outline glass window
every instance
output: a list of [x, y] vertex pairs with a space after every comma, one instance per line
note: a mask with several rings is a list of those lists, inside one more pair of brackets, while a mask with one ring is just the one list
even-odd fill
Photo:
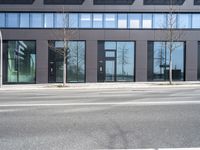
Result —
[[[148, 57], [148, 61], [150, 65], [151, 63], [150, 64], [151, 61], [153, 65], [151, 69], [150, 68], [147, 70], [152, 70], [152, 76], [151, 74], [147, 76], [151, 76], [151, 79], [156, 80], [169, 80], [170, 54], [170, 42], [152, 42], [153, 46], [152, 47], [152, 50], [150, 49], [147, 51], [151, 51], [149, 56], [153, 57], [152, 61], [150, 57]], [[172, 76], [173, 80], [184, 80], [184, 42], [173, 42], [172, 45], [173, 52], [172, 53]], [[151, 47], [151, 46], [147, 46], [150, 48]]]
[[5, 27], [5, 13], [0, 13], [0, 28], [3, 27]]
[[134, 42], [117, 42], [117, 69], [116, 80], [119, 81], [133, 81], [134, 77]]
[[55, 16], [55, 27], [58, 28], [63, 28], [68, 26], [68, 19], [67, 14], [63, 13], [56, 13]]
[[44, 16], [44, 27], [47, 28], [53, 28], [54, 26], [54, 14], [52, 13], [45, 13]]
[[178, 28], [191, 28], [191, 15], [189, 14], [178, 14]]
[[11, 83], [35, 83], [35, 68], [36, 64], [35, 61], [36, 57], [35, 50], [35, 42], [33, 41], [6, 41], [7, 45], [8, 45], [7, 50], [7, 60], [6, 58], [7, 63], [4, 63], [8, 65], [4, 68], [8, 68], [6, 70], [7, 74], [6, 81], [4, 82]]
[[85, 80], [85, 43], [80, 41], [80, 42], [75, 41], [71, 42], [70, 40], [69, 45], [69, 49], [70, 49], [68, 62], [67, 67], [67, 77], [68, 77], [67, 81], [70, 82], [84, 82]]
[[21, 13], [20, 16], [20, 28], [29, 28], [30, 26], [30, 20], [29, 13]]
[[69, 16], [69, 27], [72, 28], [78, 28], [78, 14], [76, 13], [70, 13]]
[[166, 14], [154, 14], [153, 17], [153, 28], [166, 28], [166, 18], [167, 20]]
[[200, 28], [200, 14], [192, 14], [192, 28]]
[[79, 24], [80, 28], [91, 28], [92, 23], [91, 18], [91, 14], [83, 13], [84, 14], [80, 14], [80, 26]]
[[15, 28], [19, 27], [19, 14], [17, 13], [7, 13], [6, 19], [8, 20], [6, 20], [7, 22], [6, 21], [7, 27], [11, 28]]
[[[69, 52], [67, 58], [67, 82], [84, 82], [85, 80], [85, 42], [81, 41], [70, 41], [68, 42]], [[58, 48], [58, 50], [54, 50], [54, 48], [49, 47], [49, 71], [49, 82], [62, 82], [63, 80], [63, 58], [62, 51], [60, 54], [59, 51], [63, 49], [62, 48], [64, 44], [63, 43], [65, 42], [61, 41], [53, 41], [55, 48]]]
[[128, 17], [128, 27], [131, 28], [141, 28], [141, 14], [129, 14]]
[[127, 14], [118, 14], [118, 28], [127, 28]]
[[177, 26], [177, 14], [168, 14], [167, 17], [167, 27], [170, 28], [176, 28]]
[[152, 28], [152, 14], [143, 14], [143, 17], [142, 28]]
[[105, 54], [106, 57], [115, 57], [115, 51], [106, 51]]
[[116, 28], [116, 14], [104, 14], [104, 28]]
[[93, 28], [103, 28], [103, 14], [93, 14]]
[[33, 28], [42, 28], [43, 26], [43, 14], [41, 13], [31, 13], [30, 18], [31, 20], [30, 21], [31, 25], [29, 25]]
[[116, 50], [116, 45], [117, 47], [116, 43], [117, 42], [105, 42], [105, 50]]

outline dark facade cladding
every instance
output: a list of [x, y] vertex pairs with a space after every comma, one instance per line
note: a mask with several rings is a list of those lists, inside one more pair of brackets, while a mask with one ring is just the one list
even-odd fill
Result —
[[[0, 0], [0, 29], [3, 35], [3, 80], [4, 84], [38, 83], [49, 83], [62, 82], [63, 73], [62, 72], [63, 61], [62, 52], [64, 45], [63, 28], [66, 27], [67, 32], [71, 33], [67, 45], [68, 49], [66, 82], [78, 83], [76, 82], [136, 82], [159, 81], [164, 81], [168, 80], [169, 66], [169, 42], [166, 36], [169, 32], [170, 26], [169, 20], [173, 20], [173, 34], [177, 37], [173, 44], [176, 49], [173, 53], [172, 60], [173, 60], [172, 75], [174, 80], [179, 81], [195, 81], [200, 80], [200, 21], [199, 0], [135, 0], [71, 0], [20, 0], [16, 1], [8, 0]], [[173, 14], [170, 14], [170, 3], [172, 1]]]

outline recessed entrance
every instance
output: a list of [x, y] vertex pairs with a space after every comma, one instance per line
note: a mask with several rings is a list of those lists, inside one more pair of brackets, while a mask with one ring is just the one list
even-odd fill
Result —
[[99, 41], [98, 44], [98, 82], [106, 82], [125, 81], [134, 81], [134, 60], [135, 62], [134, 55], [134, 42], [123, 42], [109, 41]]

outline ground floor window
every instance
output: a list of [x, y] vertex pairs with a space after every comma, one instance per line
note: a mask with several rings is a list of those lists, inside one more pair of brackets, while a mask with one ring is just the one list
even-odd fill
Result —
[[135, 75], [135, 49], [135, 44], [134, 42], [126, 41], [98, 41], [98, 81], [101, 82], [105, 82], [110, 81], [112, 82], [117, 81], [134, 81]]
[[[68, 48], [69, 48], [67, 56], [67, 78], [66, 76], [67, 82], [85, 82], [85, 42], [83, 41], [69, 41], [68, 44]], [[62, 51], [64, 46], [64, 42], [62, 41], [49, 41], [49, 82], [56, 82], [58, 83], [63, 81], [63, 55]]]
[[[169, 60], [170, 56], [169, 45], [171, 43], [167, 42], [148, 42], [148, 80], [155, 80], [159, 81], [168, 80], [169, 78]], [[185, 54], [185, 43], [183, 42], [175, 42], [173, 43], [172, 62], [172, 76], [173, 80], [184, 80], [185, 68], [184, 62]]]
[[36, 72], [35, 70], [36, 66], [35, 62], [36, 58], [36, 42], [34, 41], [24, 41], [20, 40], [22, 41], [3, 41], [4, 49], [3, 55], [4, 53], [3, 59], [4, 57], [3, 64], [3, 74], [4, 72], [3, 77], [4, 83], [35, 83], [36, 77]]

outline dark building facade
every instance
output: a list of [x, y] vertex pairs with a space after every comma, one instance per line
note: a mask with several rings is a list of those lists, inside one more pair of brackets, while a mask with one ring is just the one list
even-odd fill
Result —
[[200, 0], [0, 0], [0, 29], [3, 35], [3, 80], [4, 84], [38, 83], [51, 83], [62, 82], [63, 57], [60, 51], [64, 48], [63, 36], [64, 29], [71, 33], [67, 43], [68, 50], [67, 63], [67, 82], [134, 82], [163, 81], [168, 80], [169, 64], [169, 42], [168, 38], [170, 27], [169, 20], [173, 22], [173, 30], [174, 40], [173, 44], [174, 50], [172, 54], [173, 65], [172, 74], [175, 81], [196, 81], [200, 79]]

